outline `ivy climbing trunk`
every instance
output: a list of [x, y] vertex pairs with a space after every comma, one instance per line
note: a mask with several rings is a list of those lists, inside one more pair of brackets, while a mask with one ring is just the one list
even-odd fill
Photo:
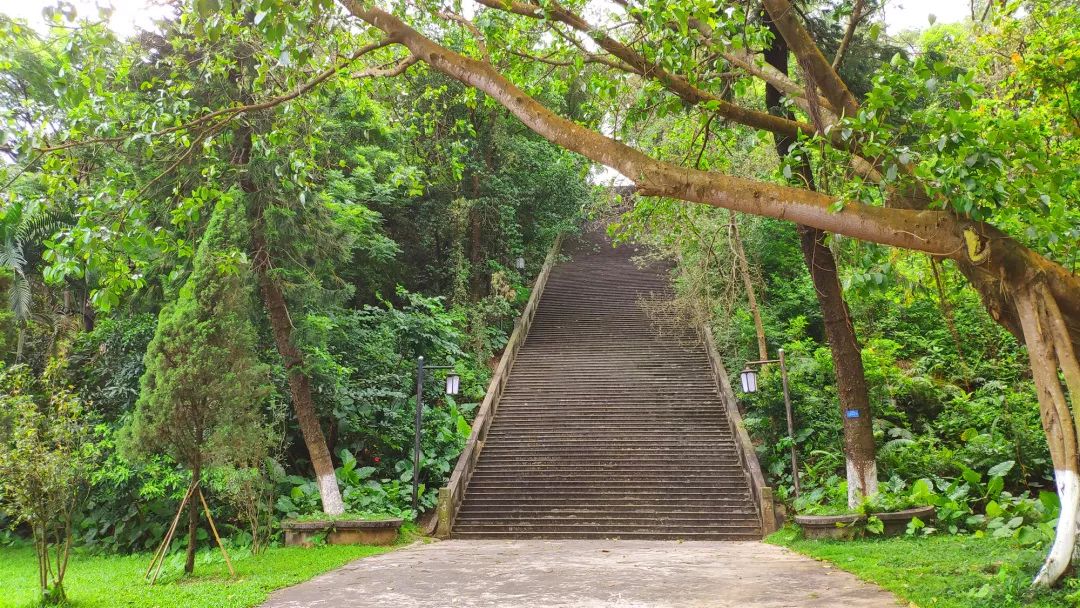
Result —
[[[849, 507], [855, 508], [862, 497], [876, 494], [878, 490], [876, 452], [869, 399], [860, 347], [839, 280], [835, 257], [825, 242], [826, 234], [822, 229], [797, 224], [801, 250], [813, 283], [823, 318], [825, 332], [831, 351], [836, 379], [843, 430]], [[766, 13], [764, 18], [774, 36], [771, 46], [764, 53], [766, 62], [785, 75], [789, 74], [788, 46]], [[772, 85], [766, 83], [766, 103], [771, 114], [791, 119], [793, 114], [782, 105], [782, 93]], [[798, 161], [798, 174], [806, 189], [815, 190], [815, 180], [809, 163], [804, 158]], [[773, 133], [774, 145], [780, 160], [787, 158], [794, 140], [789, 136]]]
[[261, 294], [277, 349], [286, 369], [293, 409], [315, 473], [323, 510], [328, 515], [344, 514], [345, 508], [337, 481], [331, 454], [314, 403], [310, 378], [305, 371], [303, 354], [292, 338], [293, 327], [286, 299], [280, 283], [273, 275], [273, 265], [266, 235], [266, 203], [251, 175], [249, 168], [254, 133], [251, 127], [245, 126], [236, 130], [236, 146], [231, 161], [239, 176], [239, 184], [246, 197], [252, 229], [252, 269], [256, 274]]

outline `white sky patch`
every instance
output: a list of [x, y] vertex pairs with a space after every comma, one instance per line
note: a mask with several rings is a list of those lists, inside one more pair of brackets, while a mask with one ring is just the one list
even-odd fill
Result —
[[951, 23], [963, 21], [970, 18], [971, 8], [970, 0], [890, 0], [883, 8], [886, 31], [890, 34], [896, 34], [905, 30], [924, 29], [930, 26], [929, 15], [934, 15], [937, 23]]
[[[99, 8], [111, 8], [113, 12], [109, 20], [110, 27], [119, 36], [125, 38], [132, 36], [141, 29], [155, 29], [154, 22], [170, 14], [171, 9], [151, 0], [69, 0], [76, 10], [78, 20], [86, 19], [95, 22], [100, 20]], [[46, 7], [56, 7], [56, 0], [0, 0], [0, 12], [12, 17], [26, 20], [30, 26], [41, 32], [47, 32], [49, 25], [42, 12]]]

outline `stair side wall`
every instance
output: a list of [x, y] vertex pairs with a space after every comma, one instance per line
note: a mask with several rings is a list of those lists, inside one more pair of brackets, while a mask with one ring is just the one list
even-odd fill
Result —
[[700, 328], [718, 390], [725, 407], [730, 427], [736, 439], [736, 447], [750, 486], [761, 521], [762, 532], [767, 535], [777, 531], [776, 510], [772, 488], [766, 482], [755, 449], [746, 429], [737, 405], [737, 401], [729, 381], [726, 369], [719, 354], [711, 328], [705, 323]]

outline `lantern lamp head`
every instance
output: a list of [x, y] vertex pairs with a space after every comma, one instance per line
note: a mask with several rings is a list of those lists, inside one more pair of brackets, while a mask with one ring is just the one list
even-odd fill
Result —
[[518, 257], [515, 261], [515, 268], [520, 271], [520, 270], [524, 270], [526, 266], [526, 262], [524, 257]]
[[460, 387], [460, 377], [455, 373], [449, 373], [446, 378], [445, 391], [447, 395], [455, 396], [459, 393]]
[[757, 392], [758, 384], [758, 372], [748, 366], [740, 373], [740, 377], [743, 393], [753, 393]]

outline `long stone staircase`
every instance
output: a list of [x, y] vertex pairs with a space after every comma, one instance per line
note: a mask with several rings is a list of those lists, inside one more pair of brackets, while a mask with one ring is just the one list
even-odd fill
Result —
[[672, 296], [666, 267], [637, 268], [632, 247], [613, 248], [602, 234], [594, 231], [570, 242], [563, 251], [572, 258], [553, 267], [529, 333], [517, 356], [452, 528], [454, 538], [630, 538], [722, 540], [761, 539], [761, 522], [710, 367], [708, 355], [692, 328], [658, 311], [652, 303]]

